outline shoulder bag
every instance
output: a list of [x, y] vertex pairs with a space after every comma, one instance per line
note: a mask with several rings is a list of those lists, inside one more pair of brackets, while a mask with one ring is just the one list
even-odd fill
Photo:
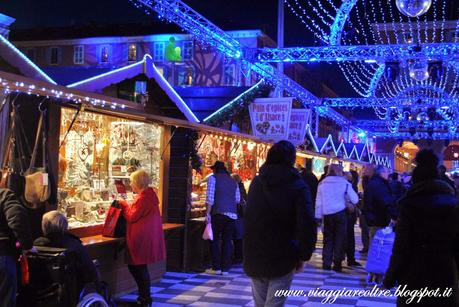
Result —
[[[40, 104], [40, 111], [41, 113], [36, 134], [35, 143], [29, 167], [25, 174], [25, 199], [30, 206], [35, 208], [47, 201], [50, 195], [50, 187], [48, 177], [46, 162], [46, 137], [45, 118], [46, 114], [44, 109], [43, 111]], [[35, 164], [39, 145], [40, 137], [41, 135], [42, 159], [42, 167], [35, 167]]]
[[348, 189], [349, 183], [346, 183], [345, 194], [344, 192], [345, 199], [345, 203], [346, 209], [348, 213], [353, 213], [355, 211], [355, 207], [351, 202], [349, 199], [348, 192], [347, 193]]

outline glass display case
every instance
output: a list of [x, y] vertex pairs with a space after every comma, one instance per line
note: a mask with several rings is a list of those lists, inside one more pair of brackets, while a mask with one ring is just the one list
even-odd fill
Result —
[[[72, 128], [67, 130], [75, 115], [75, 110], [63, 108], [61, 118], [59, 161], [58, 208], [68, 217], [70, 229], [99, 225], [104, 223], [106, 214], [114, 198], [122, 197], [132, 201], [134, 197], [129, 185], [129, 177], [131, 173], [141, 168], [145, 170], [150, 174], [152, 187], [158, 190], [160, 186], [161, 162], [161, 143], [163, 131], [161, 125], [131, 121], [125, 119], [88, 112], [80, 112]], [[123, 184], [127, 187], [125, 195], [119, 195], [115, 183]]]

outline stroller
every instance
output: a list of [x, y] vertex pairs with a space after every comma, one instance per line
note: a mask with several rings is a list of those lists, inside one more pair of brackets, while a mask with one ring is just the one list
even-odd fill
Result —
[[111, 301], [106, 285], [102, 283], [94, 288], [96, 291], [105, 288], [101, 292], [105, 295], [103, 296], [96, 292], [92, 292], [88, 291], [86, 286], [81, 293], [77, 282], [76, 275], [75, 254], [67, 249], [47, 247], [36, 247], [39, 253], [27, 255], [30, 280], [28, 285], [20, 288], [18, 299], [18, 306], [54, 307], [67, 306], [77, 306], [81, 307], [94, 306], [106, 307], [113, 306], [113, 304], [106, 303]]

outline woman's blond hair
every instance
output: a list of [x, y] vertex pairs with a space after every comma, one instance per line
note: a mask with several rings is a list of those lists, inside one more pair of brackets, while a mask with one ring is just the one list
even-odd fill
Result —
[[134, 172], [130, 175], [130, 179], [131, 183], [135, 184], [138, 188], [142, 190], [148, 188], [151, 182], [150, 176], [149, 175], [145, 170], [141, 169], [138, 170]]
[[68, 222], [66, 217], [60, 212], [56, 210], [55, 210], [47, 212], [43, 215], [42, 220], [42, 230], [44, 235], [46, 236], [51, 233], [62, 233], [68, 230]]

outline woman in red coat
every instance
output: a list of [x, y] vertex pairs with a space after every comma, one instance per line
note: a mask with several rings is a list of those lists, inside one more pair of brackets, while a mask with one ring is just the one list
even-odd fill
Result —
[[148, 173], [143, 170], [139, 170], [131, 174], [130, 180], [132, 189], [137, 195], [132, 204], [122, 201], [119, 202], [123, 211], [123, 214], [127, 221], [126, 238], [127, 249], [126, 252], [128, 267], [137, 284], [139, 292], [139, 297], [136, 304], [143, 306], [150, 306], [152, 301], [150, 295], [150, 278], [147, 264], [164, 260], [166, 256], [163, 230], [161, 217], [159, 209], [159, 201], [157, 196], [153, 189], [149, 187], [150, 179]]

